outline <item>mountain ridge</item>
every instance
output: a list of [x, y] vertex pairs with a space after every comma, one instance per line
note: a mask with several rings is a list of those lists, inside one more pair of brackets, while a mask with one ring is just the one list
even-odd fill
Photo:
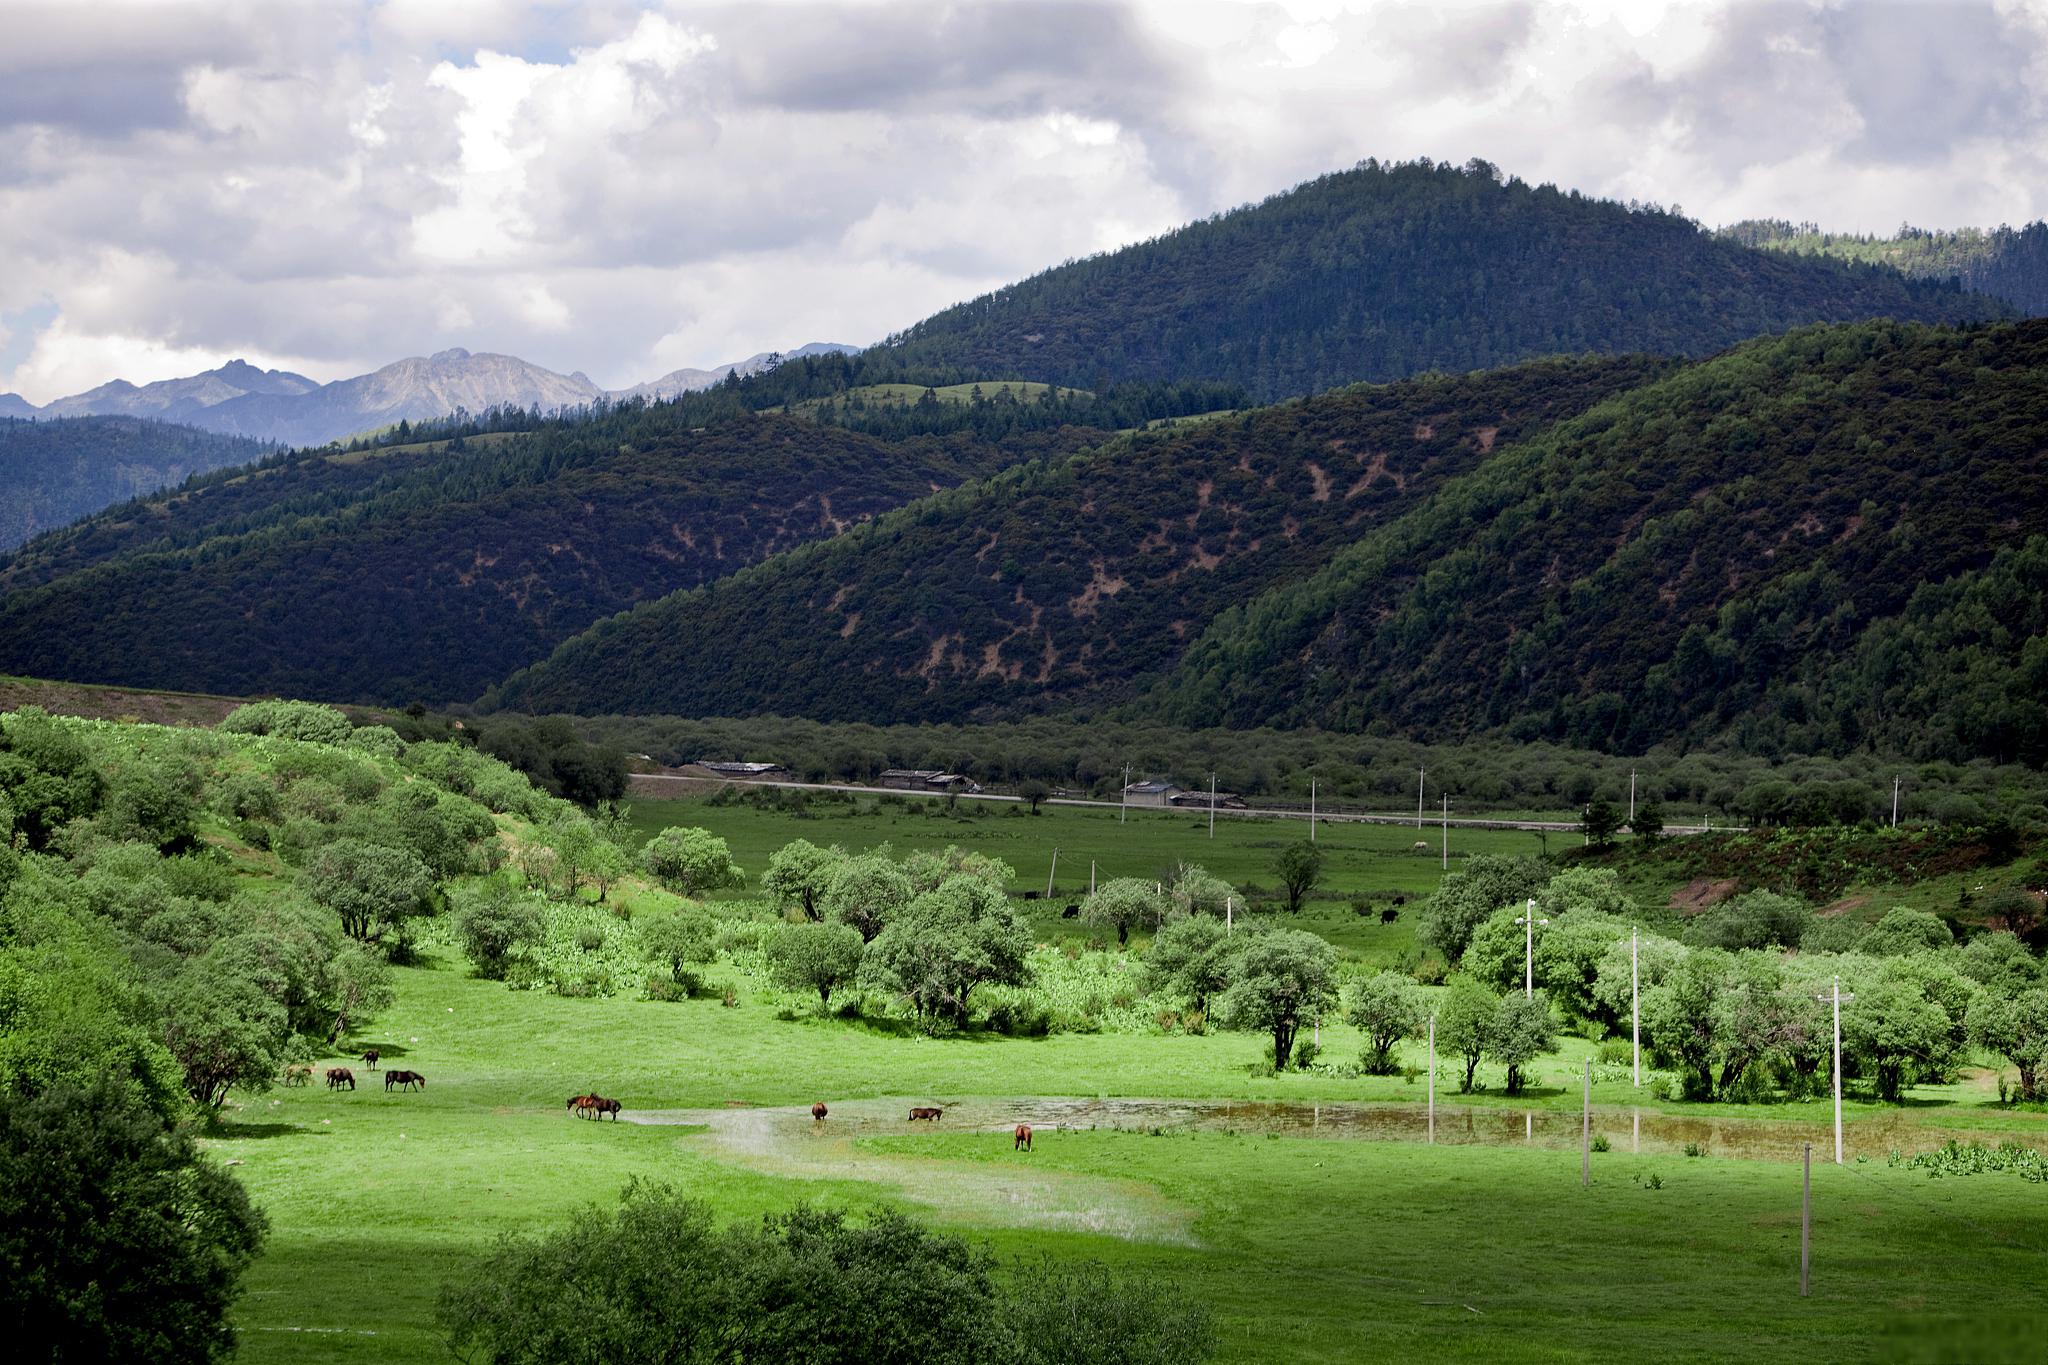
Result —
[[788, 353], [765, 352], [710, 370], [675, 370], [658, 379], [619, 390], [604, 390], [580, 371], [564, 375], [508, 354], [451, 347], [429, 355], [401, 357], [373, 371], [323, 384], [286, 370], [265, 370], [239, 358], [199, 374], [137, 385], [120, 377], [38, 407], [15, 394], [0, 395], [0, 416], [32, 419], [116, 415], [153, 418], [222, 433], [294, 445], [317, 445], [401, 421], [421, 421], [506, 406], [554, 411], [608, 399], [664, 399], [721, 382], [730, 371], [759, 374], [771, 359], [850, 352], [853, 348], [834, 343], [809, 343]]

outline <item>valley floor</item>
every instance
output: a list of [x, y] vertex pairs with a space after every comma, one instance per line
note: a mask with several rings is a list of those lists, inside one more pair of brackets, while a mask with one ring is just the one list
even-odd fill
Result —
[[[2005, 1173], [1946, 1178], [1887, 1164], [1888, 1149], [1928, 1150], [1953, 1135], [2048, 1145], [2048, 1115], [1996, 1109], [1981, 1077], [1894, 1109], [1851, 1103], [1849, 1165], [1814, 1162], [1813, 1296], [1798, 1297], [1799, 1143], [1825, 1157], [1826, 1103], [1749, 1107], [1640, 1103], [1625, 1068], [1596, 1069], [1595, 1128], [1610, 1141], [1581, 1189], [1578, 1125], [1583, 1042], [1544, 1062], [1529, 1096], [1459, 1095], [1440, 1073], [1437, 1145], [1419, 1141], [1425, 1078], [1255, 1074], [1261, 1043], [1248, 1035], [926, 1039], [880, 1026], [778, 1017], [768, 996], [742, 993], [738, 1005], [564, 999], [472, 979], [457, 965], [402, 970], [399, 1000], [360, 1040], [429, 1080], [424, 1092], [388, 1092], [358, 1064], [361, 1091], [282, 1090], [238, 1100], [209, 1146], [236, 1168], [273, 1223], [236, 1314], [247, 1362], [447, 1359], [432, 1319], [437, 1288], [498, 1236], [555, 1226], [573, 1206], [611, 1202], [631, 1177], [669, 1181], [739, 1219], [807, 1200], [858, 1209], [892, 1204], [986, 1241], [1024, 1274], [1037, 1256], [1103, 1258], [1153, 1275], [1214, 1306], [1224, 1360], [1317, 1361], [1388, 1358], [2013, 1359], [2033, 1357], [2048, 1319], [2038, 1271], [2048, 1247], [2048, 1187]], [[565, 1111], [565, 1097], [592, 1087], [624, 1099], [629, 1123], [580, 1121]], [[1358, 1039], [1343, 1027], [1325, 1030], [1326, 1056], [1355, 1057]], [[1034, 1152], [1013, 1152], [1009, 1128], [1022, 1115], [1037, 1127]], [[909, 1104], [949, 1106], [938, 1125], [904, 1123]], [[816, 1098], [833, 1106], [823, 1126], [806, 1113]]]

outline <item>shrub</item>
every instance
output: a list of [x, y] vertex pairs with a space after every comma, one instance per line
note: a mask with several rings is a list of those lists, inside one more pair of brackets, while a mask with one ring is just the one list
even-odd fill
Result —
[[301, 701], [268, 700], [243, 704], [228, 714], [217, 727], [229, 733], [261, 735], [328, 745], [341, 745], [350, 738], [353, 727], [345, 715], [332, 707]]

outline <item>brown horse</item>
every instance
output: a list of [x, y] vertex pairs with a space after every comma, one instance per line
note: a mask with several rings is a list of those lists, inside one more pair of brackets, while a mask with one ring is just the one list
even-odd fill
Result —
[[396, 1069], [385, 1073], [387, 1093], [395, 1087], [402, 1089], [424, 1089], [425, 1078], [422, 1074], [408, 1070]]
[[616, 1122], [622, 1109], [621, 1101], [594, 1096], [589, 1107], [593, 1118], [598, 1118], [608, 1114]]
[[815, 1122], [822, 1122], [827, 1116], [829, 1111], [827, 1106], [822, 1102], [816, 1102], [811, 1107], [811, 1114]]
[[1015, 1127], [1014, 1134], [1013, 1151], [1017, 1150], [1030, 1151], [1032, 1147], [1032, 1128], [1027, 1124], [1020, 1123]]
[[368, 1070], [375, 1072], [381, 1057], [379, 1050], [372, 1048], [362, 1052], [361, 1059]]
[[943, 1108], [933, 1107], [914, 1107], [909, 1112], [908, 1121], [937, 1121], [943, 1116]]
[[309, 1064], [295, 1064], [286, 1067], [283, 1076], [284, 1085], [292, 1087], [303, 1086], [309, 1083], [313, 1067]]
[[567, 1102], [567, 1109], [572, 1112], [579, 1112], [585, 1109], [598, 1098], [595, 1093], [572, 1096]]
[[325, 1076], [328, 1089], [335, 1089], [345, 1085], [352, 1091], [356, 1088], [356, 1083], [352, 1073], [347, 1067], [334, 1067], [326, 1069]]

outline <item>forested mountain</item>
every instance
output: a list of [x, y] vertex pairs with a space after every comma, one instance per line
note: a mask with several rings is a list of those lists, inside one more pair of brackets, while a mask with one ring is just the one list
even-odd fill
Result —
[[998, 446], [963, 435], [887, 441], [791, 418], [739, 416], [700, 430], [687, 425], [682, 406], [633, 404], [521, 434], [375, 452], [289, 454], [257, 469], [229, 472], [26, 546], [0, 571], [0, 672], [248, 695], [267, 692], [391, 703], [469, 698], [602, 616], [716, 576], [1033, 454], [1072, 448], [1106, 433], [1051, 430]]
[[1337, 556], [1324, 570], [1222, 614], [1145, 705], [1185, 723], [1321, 725], [1445, 737], [1503, 727], [1518, 737], [1548, 736], [1633, 752], [1663, 740], [1726, 737], [1755, 752], [1846, 752], [1865, 745], [1918, 756], [2048, 761], [2048, 602], [2042, 577], [2048, 506], [2048, 321], [1952, 330], [1883, 323], [1803, 329], [1682, 370], [1513, 447]]
[[11, 548], [41, 532], [64, 525], [106, 507], [183, 481], [188, 475], [261, 459], [270, 449], [265, 443], [202, 431], [191, 427], [129, 417], [89, 417], [46, 420], [0, 419], [0, 550]]
[[1135, 680], [1157, 679], [1126, 713], [1193, 726], [1312, 726], [1444, 740], [1496, 732], [1636, 752], [1663, 741], [1726, 740], [1752, 752], [1850, 752], [1867, 745], [1928, 757], [2048, 760], [2048, 496], [2048, 321], [1951, 330], [1885, 322], [1804, 329], [1673, 370], [1579, 361], [1351, 391], [1008, 471], [979, 487], [928, 498], [867, 527], [597, 625], [490, 698], [509, 708], [933, 721], [1111, 702]]
[[2029, 316], [2048, 315], [2048, 223], [2037, 221], [2016, 230], [2006, 225], [1995, 229], [1927, 230], [1905, 225], [1892, 237], [1822, 232], [1817, 224], [1774, 220], [1747, 220], [1720, 230], [1721, 236], [1744, 245], [1790, 254], [1810, 254], [1889, 266], [1914, 279], [1955, 280], [1964, 287], [2002, 300]]
[[956, 720], [989, 711], [1126, 695], [1131, 681], [1167, 667], [1216, 612], [1267, 587], [1312, 572], [1337, 549], [1483, 461], [1489, 451], [1644, 381], [1669, 365], [1641, 358], [1578, 358], [1459, 377], [1429, 376], [1385, 386], [1351, 386], [1316, 398], [1158, 432], [1127, 435], [1083, 453], [1013, 468], [976, 485], [936, 495], [854, 531], [599, 625], [509, 683], [497, 701], [517, 709], [725, 714], [777, 712], [843, 720]]
[[1366, 163], [1239, 210], [1188, 225], [1147, 243], [1059, 267], [935, 315], [886, 343], [903, 362], [1094, 388], [1125, 379], [1210, 379], [1236, 383], [1269, 400], [1355, 381], [1391, 379], [1432, 369], [1462, 371], [1564, 352], [1709, 354], [1749, 337], [1815, 321], [1884, 317], [1918, 320], [1981, 319], [2001, 315], [2004, 306], [1946, 284], [1908, 281], [1884, 267], [1746, 248], [1677, 215], [1524, 184], [1476, 160], [1460, 171], [1446, 165]]

